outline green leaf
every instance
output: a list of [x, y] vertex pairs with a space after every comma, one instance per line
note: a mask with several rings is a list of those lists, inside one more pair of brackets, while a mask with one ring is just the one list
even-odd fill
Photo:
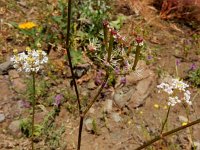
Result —
[[71, 52], [72, 62], [73, 66], [77, 65], [79, 63], [83, 63], [84, 62], [82, 58], [82, 54], [81, 51], [77, 51], [73, 50]]

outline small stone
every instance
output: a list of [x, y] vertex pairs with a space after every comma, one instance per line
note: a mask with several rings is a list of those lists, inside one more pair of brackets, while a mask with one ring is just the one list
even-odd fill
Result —
[[20, 78], [16, 78], [18, 79], [15, 79], [12, 81], [13, 87], [16, 92], [22, 93], [26, 91], [26, 86], [24, 82], [23, 84], [23, 80]]
[[116, 122], [120, 122], [122, 119], [118, 113], [112, 113], [111, 115], [112, 119]]
[[15, 70], [10, 70], [8, 73], [10, 78], [13, 79], [19, 78], [20, 77], [18, 72]]
[[87, 70], [85, 67], [83, 67], [77, 66], [74, 70], [74, 74], [77, 78], [81, 78], [82, 76], [86, 74]]
[[178, 120], [181, 122], [188, 122], [188, 119], [186, 117], [182, 116], [178, 116]]
[[93, 80], [89, 81], [88, 85], [87, 86], [87, 87], [89, 90], [93, 90], [97, 87], [94, 82]]
[[5, 62], [0, 64], [0, 75], [7, 74], [9, 69], [13, 68], [12, 63], [11, 61], [7, 61]]
[[137, 108], [143, 105], [144, 104], [146, 99], [149, 95], [153, 86], [154, 80], [154, 76], [153, 74], [147, 78], [143, 79], [144, 80], [139, 81], [136, 87], [136, 91], [133, 93], [130, 101], [128, 105], [129, 107], [133, 108]]
[[104, 111], [108, 113], [112, 111], [112, 109], [113, 101], [109, 99], [108, 98], [105, 102], [104, 107]]
[[5, 119], [5, 115], [4, 114], [0, 114], [0, 123], [4, 121]]
[[15, 137], [21, 137], [22, 135], [20, 125], [20, 120], [14, 120], [16, 121], [11, 122], [8, 128], [9, 133]]
[[123, 91], [119, 89], [120, 90], [116, 91], [113, 97], [114, 101], [117, 106], [121, 108], [125, 106], [127, 104], [131, 97], [134, 91], [134, 89], [131, 89], [131, 90], [127, 92], [123, 92]]
[[85, 120], [84, 123], [85, 126], [87, 131], [92, 131], [93, 129], [93, 122], [92, 124], [93, 120], [94, 119], [89, 118]]
[[147, 66], [145, 61], [139, 61], [136, 68], [137, 68], [136, 71], [131, 72], [130, 74], [126, 76], [126, 84], [127, 86], [136, 84], [138, 82], [141, 80], [142, 80], [150, 76], [151, 72], [151, 70], [147, 69]]

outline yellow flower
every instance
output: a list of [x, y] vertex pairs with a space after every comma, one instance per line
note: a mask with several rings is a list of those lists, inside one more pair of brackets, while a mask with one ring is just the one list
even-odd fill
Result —
[[162, 108], [164, 109], [168, 109], [168, 107], [166, 105]]
[[32, 51], [30, 47], [26, 47], [26, 51], [29, 52], [31, 52]]
[[154, 104], [155, 109], [156, 108], [159, 108], [159, 105], [158, 104]]
[[38, 41], [37, 46], [39, 48], [41, 48], [41, 45]]
[[16, 50], [15, 48], [13, 51], [14, 54], [17, 54], [18, 52], [17, 48]]
[[17, 26], [21, 29], [29, 29], [33, 28], [37, 26], [34, 22], [25, 22], [27, 23], [22, 23]]
[[187, 125], [188, 123], [187, 122], [183, 122], [182, 125], [183, 126]]

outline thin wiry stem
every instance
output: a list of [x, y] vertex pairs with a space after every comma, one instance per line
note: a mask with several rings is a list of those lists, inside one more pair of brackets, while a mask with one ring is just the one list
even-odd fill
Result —
[[80, 117], [79, 129], [78, 144], [77, 150], [80, 150], [81, 144], [81, 138], [83, 125], [83, 121], [85, 116], [94, 103], [97, 99], [100, 94], [105, 86], [105, 85], [107, 82], [109, 76], [108, 73], [107, 74], [104, 81], [101, 86], [97, 93], [93, 99], [87, 107]]
[[80, 100], [77, 86], [75, 79], [75, 75], [74, 75], [72, 63], [70, 51], [70, 43], [69, 45], [70, 37], [70, 33], [71, 17], [71, 12], [72, 4], [71, 0], [68, 0], [68, 12], [67, 27], [67, 32], [66, 43], [66, 47], [68, 59], [69, 64], [72, 76], [73, 83], [75, 90], [78, 103], [79, 110], [80, 114], [82, 113]]
[[70, 50], [70, 46], [69, 42], [70, 38], [70, 32], [71, 16], [71, 12], [72, 4], [71, 0], [68, 0], [68, 12], [67, 27], [67, 32], [66, 43], [66, 47], [68, 59], [69, 64], [72, 76], [73, 83], [75, 90], [76, 95], [78, 103], [79, 113], [80, 117], [79, 132], [78, 141], [78, 145], [77, 149], [80, 150], [81, 144], [81, 137], [83, 122], [82, 111], [81, 103], [80, 101], [79, 94], [76, 82], [75, 77], [73, 70], [72, 62], [71, 57]]
[[36, 105], [35, 96], [36, 91], [35, 88], [35, 74], [33, 71], [32, 76], [32, 89], [33, 87], [32, 96], [32, 131], [31, 140], [31, 144], [32, 150], [34, 150], [34, 123], [35, 109], [35, 103]]
[[188, 124], [174, 129], [170, 131], [166, 132], [161, 135], [157, 136], [153, 139], [144, 143], [143, 145], [135, 149], [136, 150], [141, 150], [147, 147], [160, 140], [167, 136], [171, 135], [184, 129], [194, 125], [200, 123], [200, 118], [190, 123], [188, 123]]
[[85, 111], [83, 112], [83, 116], [85, 116], [94, 103], [95, 102], [102, 91], [106, 84], [109, 76], [108, 73], [107, 74], [104, 81], [101, 86], [96, 95], [94, 98], [87, 107]]
[[171, 104], [168, 108], [167, 114], [163, 123], [162, 122], [162, 127], [160, 133], [162, 134], [168, 119], [171, 106]]

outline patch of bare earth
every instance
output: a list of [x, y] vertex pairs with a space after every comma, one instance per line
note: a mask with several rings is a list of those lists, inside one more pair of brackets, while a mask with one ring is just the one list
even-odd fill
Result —
[[[168, 78], [176, 76], [175, 65], [178, 58], [180, 62], [178, 68], [180, 77], [185, 78], [190, 67], [194, 62], [198, 67], [200, 64], [199, 47], [191, 37], [195, 32], [183, 24], [171, 21], [162, 20], [159, 15], [159, 11], [153, 6], [153, 1], [149, 0], [116, 0], [116, 13], [121, 13], [128, 16], [120, 32], [129, 38], [134, 38], [137, 34], [144, 38], [147, 45], [146, 52], [146, 56], [150, 55], [153, 60], [148, 66], [144, 61], [140, 61], [137, 73], [131, 73], [127, 78], [127, 84], [123, 87], [103, 90], [104, 96], [101, 96], [90, 110], [84, 121], [82, 137], [82, 150], [132, 150], [159, 134], [162, 122], [167, 112], [166, 107], [166, 99], [163, 94], [159, 94], [156, 85], [164, 81], [166, 75]], [[29, 149], [30, 140], [20, 135], [18, 124], [15, 121], [19, 119], [20, 115], [27, 116], [28, 109], [20, 107], [20, 100], [16, 96], [20, 91], [24, 89], [22, 79], [25, 79], [12, 71], [5, 75], [0, 76], [0, 88], [4, 87], [0, 92], [0, 113], [3, 121], [0, 124], [0, 136], [4, 140], [0, 140], [0, 149]], [[58, 127], [64, 126], [66, 130], [62, 136], [63, 148], [69, 150], [76, 149], [77, 143], [79, 118], [76, 111], [75, 114], [69, 113], [65, 105], [61, 107], [61, 111], [56, 120]], [[184, 149], [188, 150], [191, 149], [191, 137], [187, 129], [164, 139], [154, 144], [154, 149]], [[185, 121], [186, 117], [185, 111], [182, 106], [175, 106], [170, 113], [167, 129], [169, 130], [179, 126]], [[190, 113], [190, 120], [195, 120], [200, 114], [200, 97], [197, 95], [198, 89], [191, 87], [192, 97], [195, 97]], [[94, 96], [98, 88], [94, 85], [92, 76], [89, 81], [79, 85], [81, 95], [87, 95], [90, 99]], [[193, 131], [193, 141], [200, 144], [200, 125], [196, 125], [192, 127]], [[11, 33], [6, 31], [8, 27], [4, 25], [6, 33], [1, 29], [0, 36], [3, 37], [3, 48], [6, 42], [11, 50], [11, 44], [6, 39], [4, 35], [8, 38]], [[42, 139], [37, 145], [38, 149], [49, 149]], [[190, 49], [185, 55], [184, 46], [186, 40], [190, 40]], [[65, 84], [64, 79], [58, 84], [55, 85], [58, 87], [70, 87]], [[42, 113], [39, 113], [37, 120], [41, 120]], [[4, 12], [9, 16], [11, 11]], [[156, 103], [160, 107], [155, 107]], [[70, 98], [65, 101], [70, 101]]]

